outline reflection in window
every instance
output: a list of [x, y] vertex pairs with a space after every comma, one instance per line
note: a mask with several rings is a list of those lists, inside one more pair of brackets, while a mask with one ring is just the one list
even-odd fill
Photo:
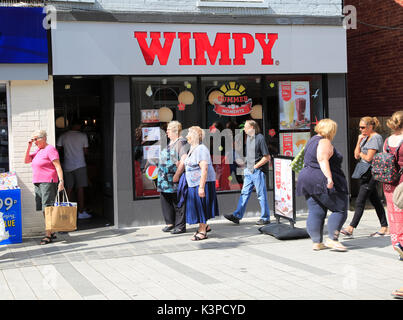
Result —
[[255, 77], [209, 78], [202, 78], [202, 83], [204, 95], [204, 102], [207, 114], [207, 127], [212, 134], [221, 134], [219, 139], [211, 137], [205, 142], [209, 145], [214, 167], [216, 174], [216, 187], [217, 191], [241, 190], [243, 181], [243, 167], [239, 165], [242, 161], [237, 161], [244, 157], [244, 143], [246, 140], [241, 131], [246, 120], [253, 119], [258, 122], [262, 129], [262, 106], [260, 76]]

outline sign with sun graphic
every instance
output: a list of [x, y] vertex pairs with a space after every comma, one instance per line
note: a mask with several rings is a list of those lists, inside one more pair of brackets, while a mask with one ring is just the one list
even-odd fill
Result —
[[250, 113], [252, 109], [252, 100], [246, 94], [246, 89], [243, 85], [238, 83], [234, 81], [230, 81], [230, 82], [221, 86], [219, 90], [223, 95], [218, 95], [214, 101], [214, 112], [220, 115], [227, 116], [241, 116], [246, 115]]

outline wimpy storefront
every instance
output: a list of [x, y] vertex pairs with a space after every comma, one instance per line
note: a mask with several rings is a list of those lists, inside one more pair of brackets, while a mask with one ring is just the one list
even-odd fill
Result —
[[[105, 115], [112, 123], [102, 135], [109, 138], [109, 145], [103, 150], [112, 154], [104, 164], [110, 166], [110, 179], [105, 178], [103, 182], [111, 187], [113, 198], [113, 218], [115, 226], [120, 227], [163, 223], [155, 177], [156, 160], [160, 150], [159, 128], [166, 129], [166, 123], [172, 120], [179, 120], [185, 129], [195, 124], [206, 129], [239, 129], [247, 119], [255, 119], [259, 124], [272, 153], [293, 156], [309, 138], [316, 121], [328, 116], [339, 123], [339, 132], [334, 141], [337, 148], [347, 157], [347, 113], [345, 79], [347, 68], [346, 45], [346, 30], [340, 25], [267, 25], [139, 23], [58, 21], [57, 29], [52, 30], [52, 68], [56, 86], [58, 81], [64, 85], [71, 80], [70, 90], [81, 81], [104, 80], [103, 91], [108, 93], [104, 103]], [[243, 181], [233, 164], [218, 161], [219, 165], [215, 166], [220, 211], [223, 215], [234, 210]], [[252, 195], [247, 215], [259, 216], [259, 205]], [[273, 189], [272, 169], [267, 181], [269, 190]], [[221, 160], [226, 158], [225, 146], [220, 146]], [[297, 201], [297, 210], [304, 210], [304, 201]], [[271, 202], [272, 207], [272, 191], [269, 191]], [[347, 160], [344, 168], [347, 173]]]

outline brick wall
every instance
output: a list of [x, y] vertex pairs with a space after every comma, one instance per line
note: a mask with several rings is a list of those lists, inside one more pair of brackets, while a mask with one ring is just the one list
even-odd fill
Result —
[[348, 60], [348, 93], [350, 117], [375, 116], [390, 116], [394, 111], [403, 109], [403, 92], [402, 88], [403, 82], [403, 56], [402, 52], [403, 30], [393, 30], [365, 25], [362, 23], [377, 25], [403, 28], [403, 7], [392, 0], [346, 0], [344, 5], [354, 5], [357, 9], [357, 14], [359, 22], [357, 30], [348, 30], [347, 34]]
[[[32, 235], [44, 232], [44, 222], [42, 214], [35, 211], [34, 191], [34, 187], [32, 183], [32, 172], [30, 164], [25, 164], [24, 161], [28, 140], [34, 130], [43, 129], [47, 131], [49, 143], [54, 145], [55, 141], [54, 111], [53, 102], [53, 81], [51, 77], [48, 81], [11, 81], [10, 90], [11, 121], [10, 148], [10, 170], [15, 170], [17, 174], [19, 184], [21, 190], [23, 235]], [[36, 150], [34, 145], [31, 151]]]

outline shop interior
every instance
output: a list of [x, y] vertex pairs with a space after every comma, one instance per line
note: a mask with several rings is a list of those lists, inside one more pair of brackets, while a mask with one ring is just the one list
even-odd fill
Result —
[[[88, 151], [86, 158], [88, 181], [88, 187], [84, 188], [85, 210], [93, 217], [89, 219], [78, 220], [77, 225], [78, 230], [109, 226], [114, 224], [113, 216], [112, 156], [113, 122], [112, 109], [109, 105], [110, 98], [109, 93], [110, 84], [108, 78], [94, 77], [54, 77], [54, 101], [55, 109], [56, 141], [65, 132], [69, 130], [74, 120], [79, 120], [81, 124], [81, 131], [88, 136]], [[64, 159], [63, 149], [59, 149], [62, 166]], [[74, 192], [70, 201], [77, 202], [76, 193]]]

